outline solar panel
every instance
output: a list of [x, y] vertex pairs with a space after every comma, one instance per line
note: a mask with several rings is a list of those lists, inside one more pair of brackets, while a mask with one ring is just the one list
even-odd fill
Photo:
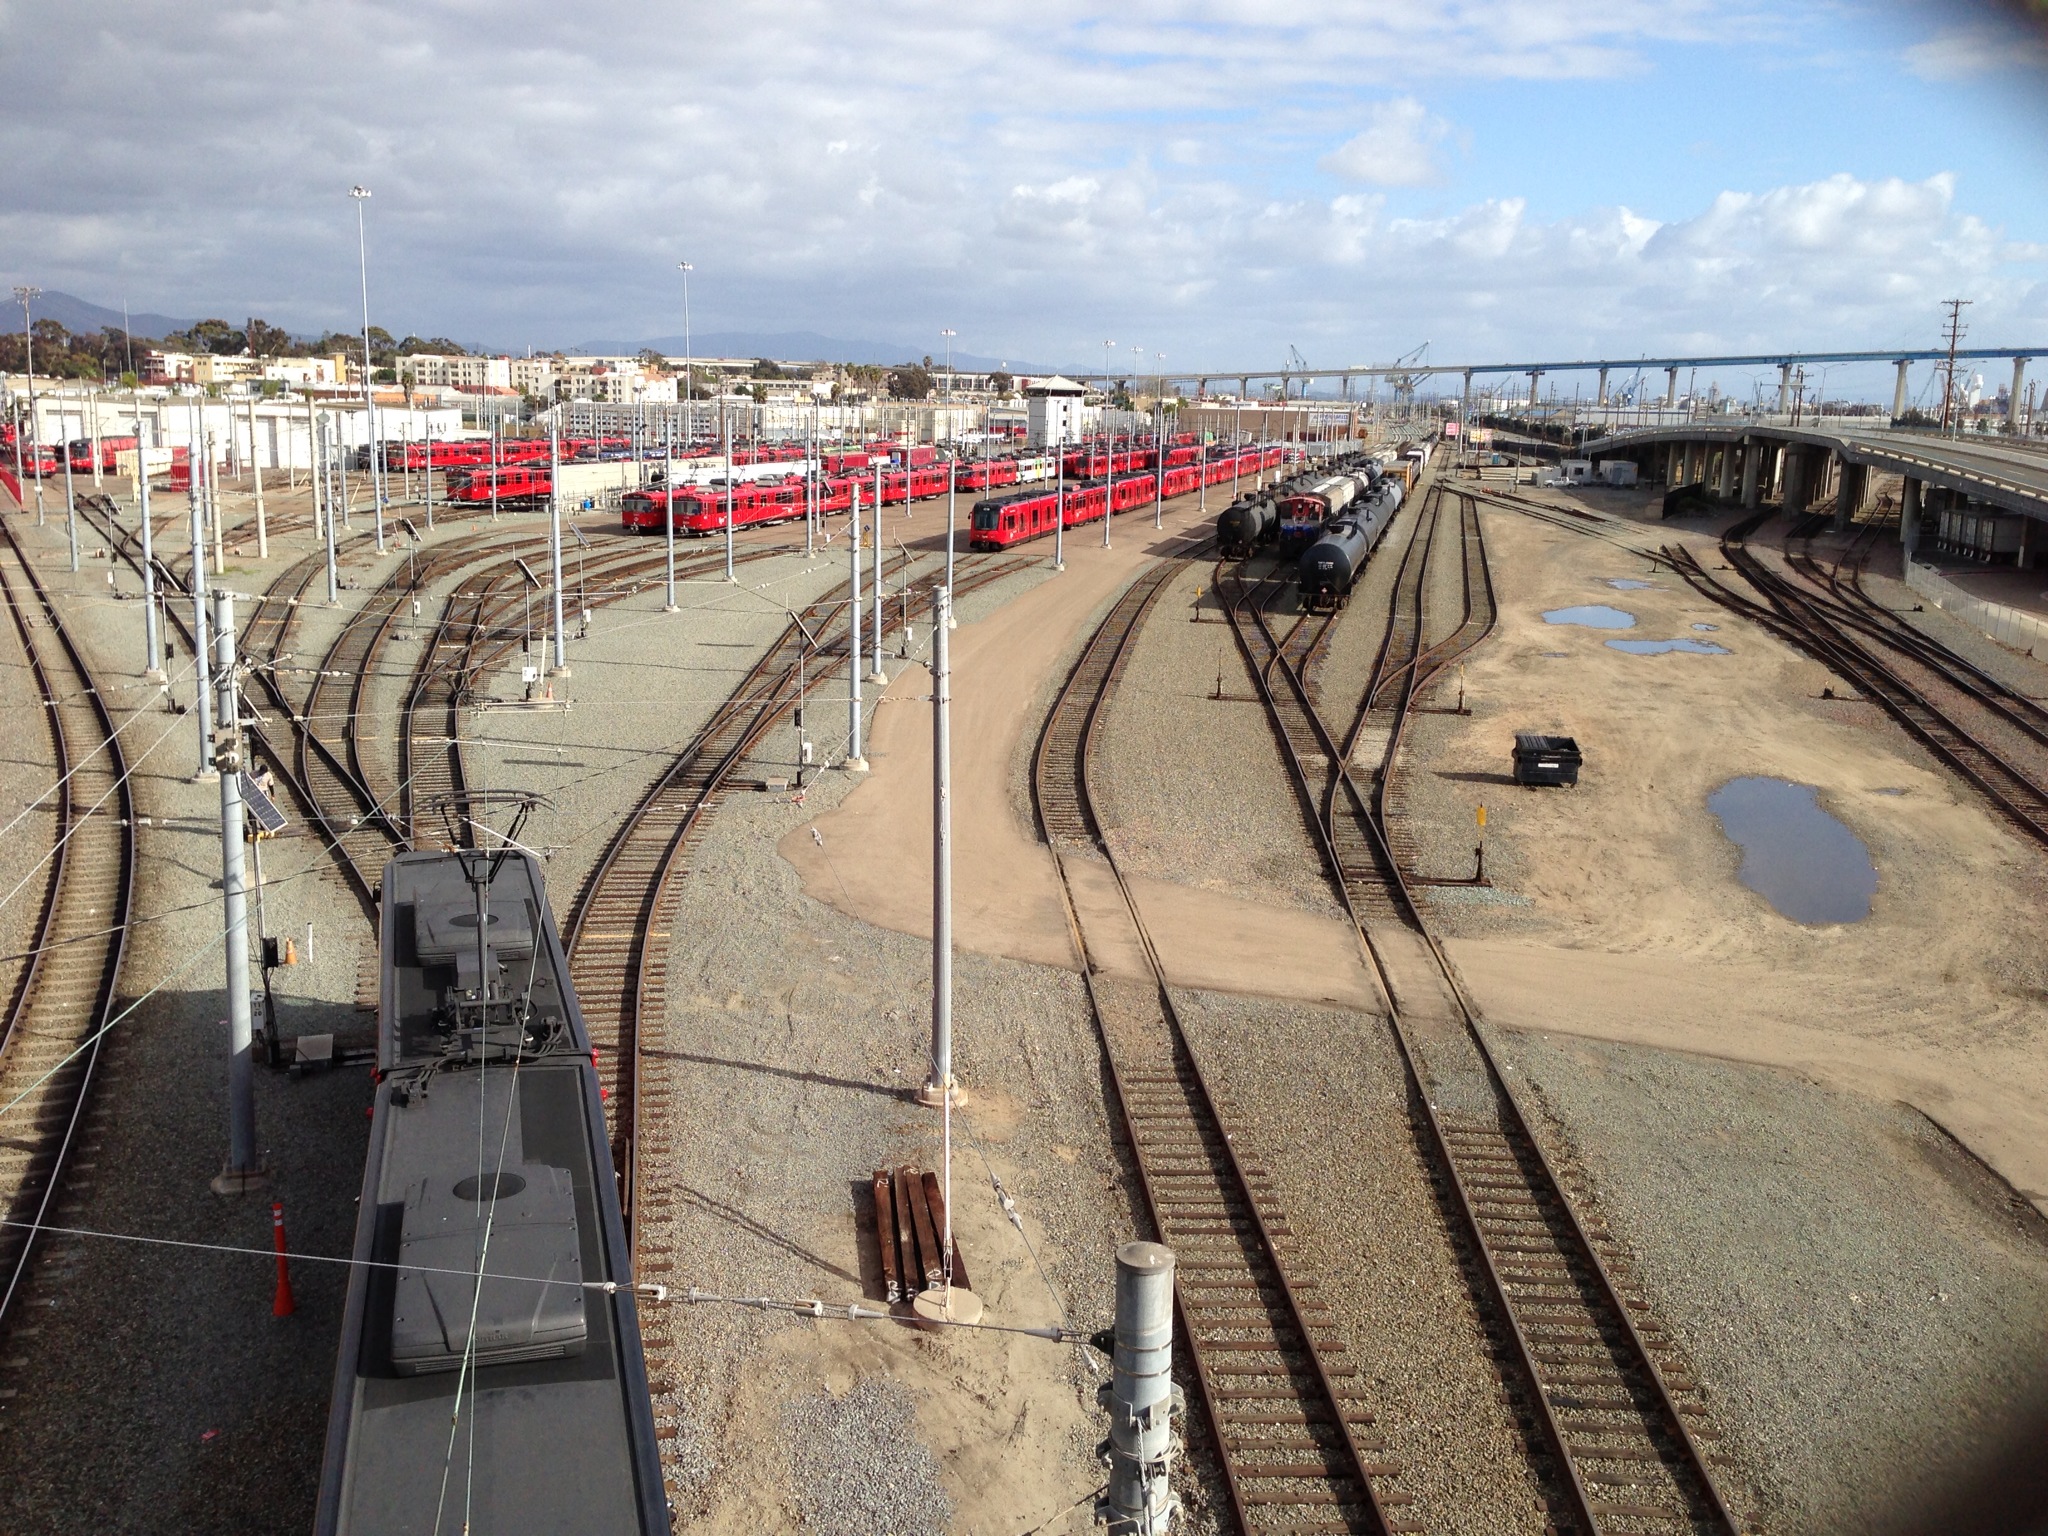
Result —
[[278, 835], [287, 825], [287, 819], [275, 803], [251, 775], [245, 771], [238, 774], [241, 797], [248, 817], [254, 823], [258, 837]]

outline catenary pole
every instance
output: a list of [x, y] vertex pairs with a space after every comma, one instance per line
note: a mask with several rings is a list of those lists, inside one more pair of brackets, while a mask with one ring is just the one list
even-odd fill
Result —
[[243, 805], [240, 786], [242, 759], [238, 716], [233, 593], [223, 587], [213, 594], [220, 745], [212, 760], [219, 777], [225, 933], [225, 974], [229, 1037], [229, 1153], [226, 1167], [214, 1186], [221, 1194], [244, 1190], [258, 1174], [253, 1102], [253, 1073]]
[[365, 435], [369, 460], [370, 490], [375, 516], [376, 548], [381, 555], [385, 548], [384, 517], [385, 492], [382, 484], [379, 446], [377, 436], [372, 376], [373, 370], [367, 288], [366, 230], [364, 204], [371, 196], [369, 189], [359, 185], [351, 187], [351, 197], [355, 200], [359, 218], [359, 262], [361, 284], [364, 356], [363, 393], [365, 408]]
[[852, 488], [852, 502], [849, 529], [850, 579], [850, 642], [848, 654], [849, 694], [849, 749], [844, 765], [849, 772], [866, 772], [868, 765], [862, 751], [861, 644], [861, 522], [860, 491], [857, 481]]
[[1061, 442], [1054, 446], [1056, 465], [1056, 509], [1055, 532], [1055, 571], [1065, 570], [1063, 554], [1064, 518], [1064, 433]]
[[202, 503], [195, 483], [189, 495], [192, 560], [190, 581], [194, 615], [194, 640], [196, 679], [195, 713], [199, 739], [198, 766], [193, 781], [203, 781], [213, 776], [215, 770], [212, 763], [213, 709], [205, 566], [205, 543]]
[[730, 416], [724, 412], [725, 496], [724, 534], [725, 540], [725, 573], [727, 582], [736, 582], [734, 563], [734, 531], [735, 467], [733, 462], [732, 431]]
[[139, 404], [137, 411], [136, 496], [141, 533], [146, 663], [143, 675], [145, 680], [159, 682], [164, 680], [158, 623], [156, 572], [153, 553], [153, 534], [149, 501], [149, 477]]
[[663, 491], [665, 555], [665, 612], [674, 613], [679, 611], [677, 601], [675, 559], [675, 464], [674, 451], [675, 423], [672, 415], [668, 421]]
[[[869, 681], [884, 686], [888, 681], [883, 662], [884, 622], [884, 579], [885, 551], [883, 529], [883, 500], [878, 491], [872, 522], [873, 544], [872, 601], [872, 669]], [[905, 484], [907, 508], [909, 486], [908, 467], [906, 462]]]
[[950, 782], [950, 674], [949, 653], [950, 589], [942, 587], [933, 596], [933, 854], [932, 1035], [930, 1073], [922, 1094], [926, 1103], [939, 1103], [951, 1094], [955, 1086], [952, 1068], [952, 864]]
[[257, 451], [256, 402], [252, 396], [249, 409], [250, 459], [254, 493], [259, 559], [268, 559], [267, 518], [260, 458]]
[[[65, 479], [67, 536], [69, 548], [69, 569], [74, 576], [79, 570], [79, 545], [73, 473], [68, 439], [60, 432], [60, 443], [63, 453]], [[97, 444], [93, 451], [97, 459]]]
[[561, 529], [559, 406], [550, 425], [550, 488], [549, 501], [552, 596], [551, 600], [554, 632], [554, 675], [568, 675], [565, 644], [563, 586], [564, 580]]

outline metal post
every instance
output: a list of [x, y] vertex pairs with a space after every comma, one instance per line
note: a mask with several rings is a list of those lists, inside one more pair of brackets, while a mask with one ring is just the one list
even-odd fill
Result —
[[1153, 1536], [1170, 1528], [1179, 1506], [1171, 1491], [1170, 1474], [1176, 1447], [1172, 1421], [1177, 1408], [1171, 1374], [1175, 1256], [1170, 1248], [1146, 1241], [1121, 1244], [1116, 1254], [1113, 1366], [1110, 1387], [1109, 1478], [1101, 1514], [1112, 1536]]
[[1054, 447], [1056, 466], [1055, 571], [1064, 571], [1063, 546], [1064, 524], [1064, 440]]
[[193, 782], [202, 782], [215, 774], [212, 758], [213, 714], [210, 645], [208, 634], [207, 592], [205, 568], [205, 548], [202, 502], [195, 484], [189, 497], [192, 551], [191, 590], [194, 613], [193, 641], [195, 652], [196, 706], [199, 746], [198, 767]]
[[359, 263], [361, 278], [364, 355], [363, 392], [365, 408], [365, 434], [369, 454], [371, 494], [375, 513], [376, 547], [381, 554], [385, 547], [383, 516], [385, 498], [380, 473], [372, 379], [373, 370], [367, 290], [367, 265], [364, 203], [371, 195], [369, 189], [358, 185], [351, 188], [351, 197], [356, 201], [359, 219]]
[[153, 555], [153, 537], [148, 493], [149, 478], [138, 406], [137, 441], [137, 504], [141, 530], [146, 660], [144, 680], [161, 683], [165, 679], [158, 624], [156, 573]]
[[563, 609], [563, 569], [559, 481], [560, 460], [559, 417], [558, 412], [550, 427], [550, 464], [551, 468], [549, 502], [553, 629], [554, 633], [554, 654], [553, 675], [569, 676], [566, 660]]
[[861, 646], [861, 514], [858, 483], [852, 487], [849, 533], [850, 570], [850, 642], [848, 654], [849, 695], [850, 709], [848, 754], [843, 765], [850, 772], [866, 772], [868, 765], [862, 753]]
[[[882, 526], [883, 504], [879, 495], [873, 510], [872, 653], [872, 668], [869, 680], [879, 686], [886, 686], [888, 678], [883, 666], [885, 545]], [[908, 467], [906, 462], [906, 506], [908, 497]]]
[[328, 606], [338, 606], [338, 566], [336, 550], [336, 531], [331, 488], [327, 503], [327, 513], [324, 524], [326, 551], [327, 598]]
[[1163, 397], [1156, 401], [1157, 420], [1155, 434], [1155, 529], [1163, 528], [1163, 513], [1164, 443], [1164, 410]]
[[665, 612], [673, 613], [679, 611], [676, 597], [674, 501], [675, 487], [675, 470], [674, 447], [675, 424], [672, 417], [668, 424], [663, 494], [665, 553]]
[[[945, 588], [949, 595], [953, 587], [955, 559], [958, 460], [956, 456], [948, 462], [948, 497], [945, 578]], [[955, 622], [951, 616], [950, 600], [947, 602], [946, 628], [954, 627]]]
[[[205, 501], [213, 532], [214, 568], [216, 576], [225, 573], [223, 517], [215, 468], [215, 436], [209, 431], [204, 434], [206, 457], [204, 482], [205, 490]], [[204, 405], [200, 407], [202, 423], [204, 418]]]
[[[40, 469], [40, 426], [34, 381], [32, 324], [30, 318], [30, 302], [43, 291], [33, 286], [16, 286], [13, 291], [23, 308], [25, 356], [29, 411], [28, 417], [31, 461], [36, 469], [35, 485], [38, 527], [43, 526], [45, 521], [42, 480]], [[21, 435], [17, 433], [17, 446]]]
[[930, 1074], [919, 1098], [928, 1105], [942, 1103], [953, 1091], [951, 1024], [952, 982], [952, 863], [950, 785], [950, 676], [948, 632], [951, 618], [951, 589], [941, 587], [934, 595], [932, 680], [933, 684], [934, 831], [933, 840], [932, 1038]]
[[733, 458], [731, 421], [728, 415], [724, 422], [725, 486], [725, 572], [727, 582], [736, 582], [734, 567], [734, 493], [735, 469]]
[[260, 1177], [255, 1140], [244, 829], [244, 813], [239, 781], [242, 762], [237, 705], [233, 593], [223, 588], [213, 593], [221, 738], [213, 759], [220, 785], [225, 935], [225, 972], [229, 1034], [229, 1153], [227, 1165], [213, 1186], [220, 1194], [245, 1190]]
[[805, 484], [805, 524], [807, 560], [815, 557], [817, 482], [816, 406], [814, 401], [813, 418], [806, 423], [807, 433]]
[[268, 559], [267, 519], [262, 480], [262, 468], [256, 446], [256, 406], [253, 398], [250, 407], [250, 432], [251, 446], [250, 461], [254, 487], [258, 548], [258, 559]]
[[79, 572], [79, 546], [73, 474], [68, 439], [60, 433], [65, 475], [67, 535], [69, 546], [69, 567], [72, 574]]

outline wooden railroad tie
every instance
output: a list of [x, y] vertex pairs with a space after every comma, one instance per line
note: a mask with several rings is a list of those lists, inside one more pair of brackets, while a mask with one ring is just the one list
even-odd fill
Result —
[[[946, 1202], [936, 1173], [905, 1167], [877, 1170], [870, 1181], [881, 1270], [887, 1302], [908, 1303], [925, 1290], [943, 1289], [946, 1283], [943, 1245], [946, 1226]], [[956, 1233], [952, 1254], [952, 1284], [956, 1289], [972, 1290]]]

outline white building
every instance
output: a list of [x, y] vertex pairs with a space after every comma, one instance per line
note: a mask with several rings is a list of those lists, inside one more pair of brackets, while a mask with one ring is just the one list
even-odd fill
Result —
[[401, 377], [410, 372], [416, 385], [425, 388], [487, 389], [512, 387], [511, 359], [504, 357], [414, 353], [401, 356], [396, 365]]
[[1034, 380], [1025, 388], [1029, 444], [1034, 447], [1060, 446], [1088, 435], [1101, 407], [1085, 405], [1086, 387], [1070, 379], [1057, 375]]

